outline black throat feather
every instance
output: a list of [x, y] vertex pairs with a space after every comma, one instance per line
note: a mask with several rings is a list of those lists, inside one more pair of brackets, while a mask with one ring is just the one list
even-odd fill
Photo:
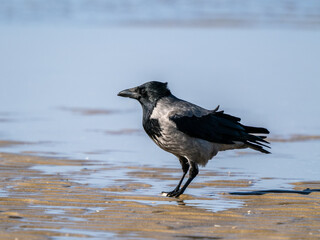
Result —
[[156, 119], [151, 119], [151, 115], [155, 107], [156, 107], [157, 101], [156, 102], [148, 104], [144, 104], [142, 105], [143, 111], [143, 127], [147, 134], [153, 139], [154, 139], [157, 137], [161, 137], [161, 128], [158, 120]]

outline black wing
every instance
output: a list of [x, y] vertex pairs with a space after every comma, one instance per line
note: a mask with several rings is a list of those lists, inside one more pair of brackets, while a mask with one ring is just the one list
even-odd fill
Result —
[[256, 136], [251, 133], [262, 134], [268, 134], [269, 132], [267, 129], [248, 126], [245, 126], [240, 123], [240, 118], [236, 117], [226, 114], [222, 111], [216, 111], [217, 109], [206, 115], [200, 117], [192, 116], [182, 116], [176, 115], [169, 118], [175, 122], [178, 129], [179, 130], [192, 137], [203, 139], [212, 142], [224, 144], [234, 144], [237, 140], [246, 144], [250, 147], [261, 152], [266, 153], [271, 153], [263, 148], [264, 147], [271, 148], [264, 144], [268, 144], [270, 143], [263, 139], [267, 136]]

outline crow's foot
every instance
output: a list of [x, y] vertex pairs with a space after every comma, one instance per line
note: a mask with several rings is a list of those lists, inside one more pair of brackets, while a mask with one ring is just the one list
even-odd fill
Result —
[[162, 194], [168, 197], [174, 197], [178, 198], [182, 193], [182, 191], [178, 190], [174, 189], [176, 190], [174, 190], [170, 192], [162, 192]]

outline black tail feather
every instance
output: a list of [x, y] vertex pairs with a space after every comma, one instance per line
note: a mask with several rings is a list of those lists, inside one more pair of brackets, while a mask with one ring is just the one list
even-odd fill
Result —
[[269, 134], [270, 132], [265, 128], [258, 127], [246, 126], [241, 124], [241, 125], [245, 130], [248, 133], [265, 134]]
[[266, 138], [266, 136], [262, 136], [252, 135], [255, 134], [269, 134], [269, 130], [268, 130], [265, 128], [258, 127], [246, 126], [241, 124], [242, 128], [243, 127], [246, 134], [246, 139], [245, 143], [251, 148], [266, 154], [271, 153], [262, 147], [270, 148], [271, 147], [265, 144], [270, 144], [269, 142], [265, 140]]
[[251, 148], [255, 150], [259, 151], [263, 153], [270, 154], [270, 152], [263, 148], [263, 147], [253, 143], [247, 142], [245, 143]]
[[247, 133], [247, 140], [254, 143], [257, 143], [263, 146], [267, 146], [268, 148], [268, 146], [261, 143], [260, 142], [266, 143], [269, 144], [269, 142], [263, 139], [265, 138], [262, 138], [266, 136], [258, 136], [250, 134]]

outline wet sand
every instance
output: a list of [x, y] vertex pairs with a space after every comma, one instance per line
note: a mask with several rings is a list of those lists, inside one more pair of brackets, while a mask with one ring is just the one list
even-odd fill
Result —
[[[81, 184], [74, 180], [80, 176], [85, 177], [89, 171], [99, 171], [99, 168], [92, 170], [87, 166], [101, 165], [101, 170], [106, 172], [114, 170], [112, 166], [104, 165], [97, 161], [87, 160], [74, 160], [5, 153], [0, 153], [1, 162], [0, 201], [0, 239], [64, 239], [70, 237], [104, 239], [110, 238], [137, 239], [149, 238], [154, 239], [320, 239], [320, 192], [315, 192], [308, 195], [290, 194], [268, 194], [261, 196], [236, 196], [224, 194], [224, 198], [241, 200], [245, 202], [241, 208], [237, 208], [215, 212], [188, 205], [184, 201], [192, 199], [197, 200], [197, 196], [183, 195], [178, 199], [138, 194], [134, 193], [136, 189], [148, 191], [151, 185], [119, 178], [119, 184], [100, 188], [85, 184]], [[151, 168], [132, 166], [132, 179], [137, 177], [144, 178], [152, 177], [165, 180], [172, 178], [169, 173], [179, 169]], [[194, 188], [209, 184], [212, 188], [219, 187], [246, 187], [250, 181], [245, 179], [241, 181], [214, 181], [194, 184]], [[34, 168], [34, 166], [54, 166], [63, 169], [67, 167], [82, 167], [82, 170], [72, 173], [48, 174]], [[320, 182], [301, 182], [295, 184], [294, 188], [300, 190], [307, 188], [320, 188]], [[14, 143], [2, 141], [0, 145], [7, 145]]]

